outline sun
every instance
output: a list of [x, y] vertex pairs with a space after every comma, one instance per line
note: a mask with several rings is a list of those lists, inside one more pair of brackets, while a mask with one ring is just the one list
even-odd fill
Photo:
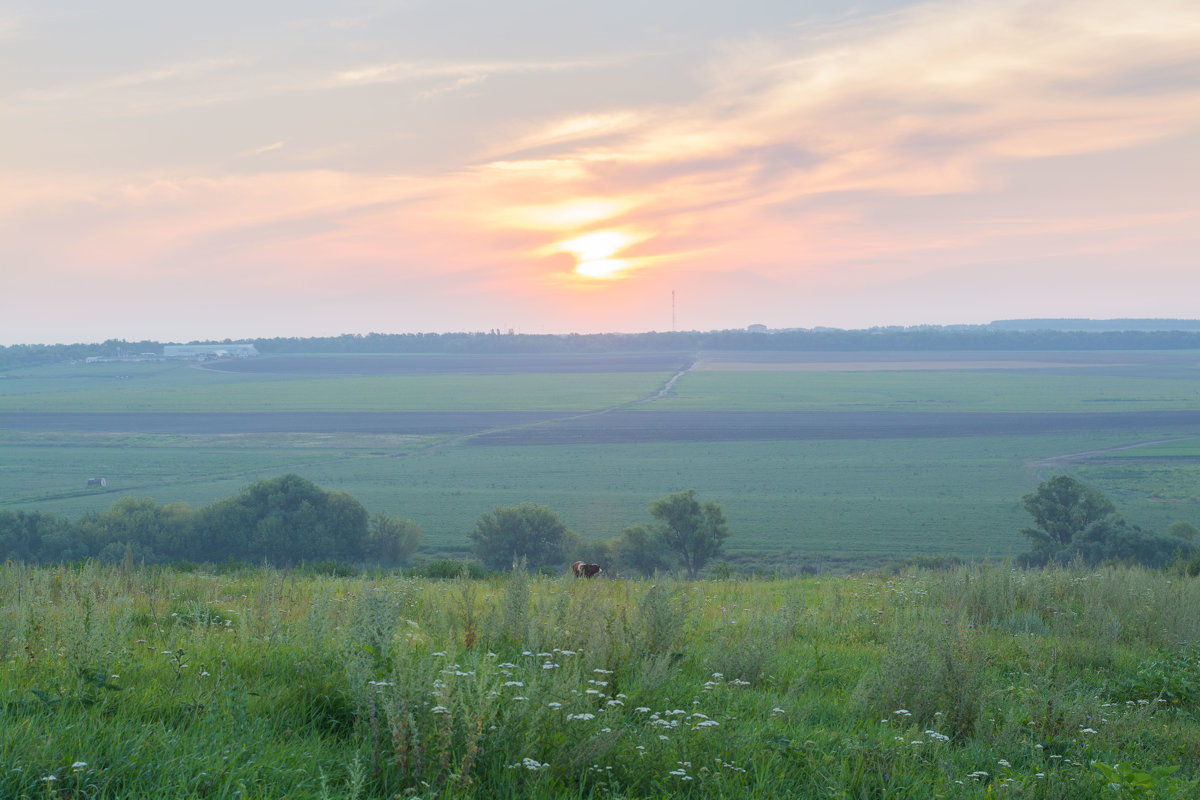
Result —
[[619, 277], [621, 273], [633, 266], [632, 260], [624, 259], [613, 259], [614, 255], [640, 240], [637, 236], [618, 230], [603, 230], [589, 233], [558, 243], [554, 248], [559, 251], [571, 253], [576, 259], [575, 273], [584, 277], [596, 279], [611, 279]]
[[621, 272], [629, 268], [631, 264], [628, 260], [614, 259], [598, 259], [587, 261], [580, 261], [573, 272], [581, 276], [596, 279], [610, 279], [619, 277]]

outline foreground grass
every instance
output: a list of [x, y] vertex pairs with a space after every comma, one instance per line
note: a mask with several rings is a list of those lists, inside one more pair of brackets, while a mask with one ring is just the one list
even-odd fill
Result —
[[1200, 770], [1200, 581], [1140, 570], [1018, 572], [1002, 566], [879, 577], [818, 578], [769, 582], [575, 581], [514, 575], [488, 582], [313, 578], [269, 570], [233, 577], [114, 567], [0, 568], [0, 797], [289, 797], [763, 797], [1193, 797]]

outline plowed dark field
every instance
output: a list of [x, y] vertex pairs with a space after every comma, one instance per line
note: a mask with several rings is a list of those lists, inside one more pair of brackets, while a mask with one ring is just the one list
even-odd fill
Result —
[[564, 417], [567, 413], [521, 412], [328, 412], [130, 413], [20, 413], [0, 414], [0, 428], [28, 431], [61, 431], [83, 433], [214, 434], [306, 433], [465, 434], [518, 425], [525, 425]]
[[691, 361], [691, 357], [675, 353], [585, 354], [501, 354], [401, 355], [277, 356], [236, 360], [224, 360], [201, 369], [250, 374], [342, 376], [357, 375], [505, 374], [659, 372], [672, 372], [686, 367]]
[[476, 434], [470, 443], [482, 446], [516, 446], [687, 441], [736, 441], [911, 438], [1058, 434], [1180, 428], [1200, 426], [1200, 411], [1077, 413], [894, 413], [872, 412], [684, 412], [618, 411], [583, 415], [533, 412], [359, 412], [167, 413], [0, 413], [0, 427], [28, 431], [110, 432], [192, 434], [313, 433], [440, 434]]

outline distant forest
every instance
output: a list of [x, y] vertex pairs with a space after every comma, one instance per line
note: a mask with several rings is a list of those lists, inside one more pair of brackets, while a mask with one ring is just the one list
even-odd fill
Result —
[[[261, 354], [330, 353], [580, 353], [725, 350], [744, 351], [852, 351], [1023, 350], [1200, 349], [1200, 320], [1062, 320], [1012, 320], [974, 326], [900, 326], [853, 330], [833, 329], [745, 330], [587, 334], [526, 334], [498, 331], [462, 333], [351, 334], [329, 337], [259, 338], [236, 341], [254, 344]], [[14, 345], [0, 348], [0, 371], [98, 357], [162, 353], [165, 342], [110, 340], [94, 344]], [[186, 343], [191, 344], [233, 344], [228, 340]]]

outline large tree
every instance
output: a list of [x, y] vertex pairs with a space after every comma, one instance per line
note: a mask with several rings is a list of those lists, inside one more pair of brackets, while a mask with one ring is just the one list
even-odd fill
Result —
[[568, 554], [578, 545], [579, 536], [569, 529], [556, 512], [547, 506], [533, 503], [524, 503], [518, 506], [498, 507], [481, 515], [469, 534], [474, 554], [490, 569], [501, 570], [509, 568], [516, 562], [524, 558], [529, 566], [560, 565], [566, 562]]
[[1022, 505], [1033, 517], [1036, 527], [1022, 529], [1021, 533], [1030, 539], [1034, 552], [1047, 555], [1068, 547], [1077, 536], [1094, 524], [1115, 514], [1115, 506], [1098, 490], [1066, 475], [1057, 475], [1040, 484], [1037, 490], [1022, 497]]
[[721, 505], [711, 501], [699, 502], [695, 496], [695, 490], [689, 489], [656, 500], [649, 509], [651, 515], [659, 522], [658, 535], [664, 544], [678, 555], [680, 564], [686, 569], [689, 577], [695, 579], [701, 568], [712, 558], [720, 553], [724, 541], [730, 533]]
[[260, 480], [244, 488], [239, 495], [219, 501], [201, 510], [196, 519], [194, 546], [200, 552], [186, 556], [195, 560], [215, 561], [229, 556], [254, 561], [263, 560], [276, 565], [327, 559], [357, 560], [362, 558], [368, 534], [369, 515], [361, 503], [346, 493], [324, 490], [299, 475], [289, 474], [276, 478]]

